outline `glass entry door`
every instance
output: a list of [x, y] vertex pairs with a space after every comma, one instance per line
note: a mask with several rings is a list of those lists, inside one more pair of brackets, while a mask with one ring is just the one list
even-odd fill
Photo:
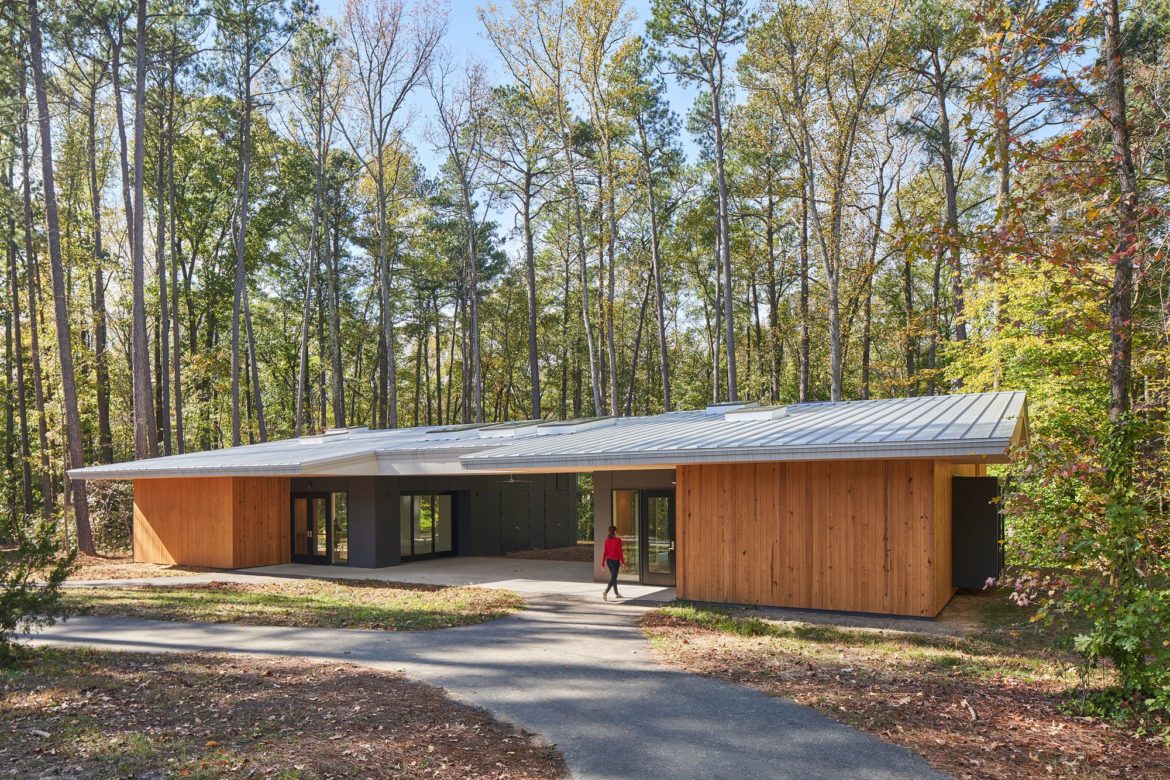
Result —
[[640, 529], [640, 553], [641, 583], [651, 585], [674, 586], [676, 581], [675, 508], [673, 491], [643, 491], [641, 496]]
[[453, 554], [454, 546], [453, 497], [449, 494], [402, 494], [400, 501], [400, 556], [402, 560], [408, 560]]
[[291, 497], [291, 537], [292, 547], [291, 558], [293, 562], [324, 564], [330, 563], [332, 544], [332, 504], [329, 493], [297, 494]]

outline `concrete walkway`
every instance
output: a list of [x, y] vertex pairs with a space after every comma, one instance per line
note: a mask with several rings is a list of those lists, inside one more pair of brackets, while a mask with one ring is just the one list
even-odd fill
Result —
[[110, 649], [144, 651], [217, 651], [301, 657], [358, 663], [382, 669], [401, 670], [410, 677], [443, 687], [456, 699], [486, 708], [499, 717], [540, 734], [559, 747], [575, 778], [892, 778], [944, 778], [912, 754], [830, 720], [811, 709], [743, 687], [676, 671], [654, 662], [636, 620], [652, 604], [547, 596], [530, 598], [530, 608], [514, 616], [478, 626], [414, 633], [170, 623], [132, 619], [76, 617], [36, 635], [32, 641], [57, 645], [86, 645]]

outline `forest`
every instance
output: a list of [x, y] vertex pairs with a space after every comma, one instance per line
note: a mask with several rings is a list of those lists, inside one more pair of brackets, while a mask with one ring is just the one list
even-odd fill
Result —
[[[730, 400], [784, 403], [1008, 389], [1029, 391], [1031, 441], [1008, 468], [1008, 545], [1016, 600], [1091, 621], [1081, 652], [1133, 672], [1126, 680], [1170, 710], [1170, 651], [1162, 640], [1169, 605], [1166, 416], [1170, 375], [1170, 287], [1166, 259], [1170, 132], [1170, 4], [1162, 0], [657, 0], [636, 7], [621, 0], [525, 0], [477, 6], [426, 0], [348, 0], [327, 12], [304, 0], [4, 0], [0, 17], [0, 233], [3, 237], [3, 503], [13, 524], [55, 522], [70, 545], [92, 553], [106, 495], [65, 477], [70, 467], [258, 442], [341, 426], [395, 427], [518, 419], [648, 414]], [[477, 47], [449, 35], [454, 17], [476, 17]]]

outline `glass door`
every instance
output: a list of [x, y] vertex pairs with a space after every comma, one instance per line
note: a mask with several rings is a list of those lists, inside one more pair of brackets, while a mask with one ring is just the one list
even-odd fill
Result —
[[675, 572], [676, 559], [675, 536], [675, 508], [673, 491], [642, 491], [640, 519], [641, 531], [639, 535], [643, 542], [640, 549], [641, 565], [641, 583], [651, 585], [674, 586], [676, 581]]
[[303, 563], [326, 564], [331, 563], [332, 535], [332, 503], [328, 492], [318, 494], [296, 494], [291, 497], [291, 561]]
[[453, 554], [454, 537], [452, 494], [402, 494], [400, 501], [400, 556], [402, 560], [408, 560]]

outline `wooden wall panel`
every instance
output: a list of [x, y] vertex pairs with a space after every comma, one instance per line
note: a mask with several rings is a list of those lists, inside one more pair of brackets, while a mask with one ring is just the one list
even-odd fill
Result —
[[285, 478], [200, 477], [145, 479], [136, 480], [134, 487], [134, 558], [141, 562], [227, 568], [236, 568], [280, 563], [289, 561], [289, 480]]
[[935, 465], [934, 496], [934, 555], [932, 563], [932, 571], [934, 575], [934, 594], [936, 602], [945, 605], [955, 593], [956, 589], [953, 585], [952, 524], [952, 471], [951, 464], [936, 460]]
[[138, 479], [134, 484], [134, 558], [141, 562], [229, 568], [233, 567], [233, 479], [228, 476], [190, 479]]
[[935, 616], [954, 592], [950, 585], [950, 464], [925, 460], [690, 465], [677, 467], [679, 597], [697, 600], [923, 616]]
[[234, 479], [234, 534], [233, 569], [289, 562], [291, 549], [290, 532], [290, 480], [286, 478], [253, 477]]

